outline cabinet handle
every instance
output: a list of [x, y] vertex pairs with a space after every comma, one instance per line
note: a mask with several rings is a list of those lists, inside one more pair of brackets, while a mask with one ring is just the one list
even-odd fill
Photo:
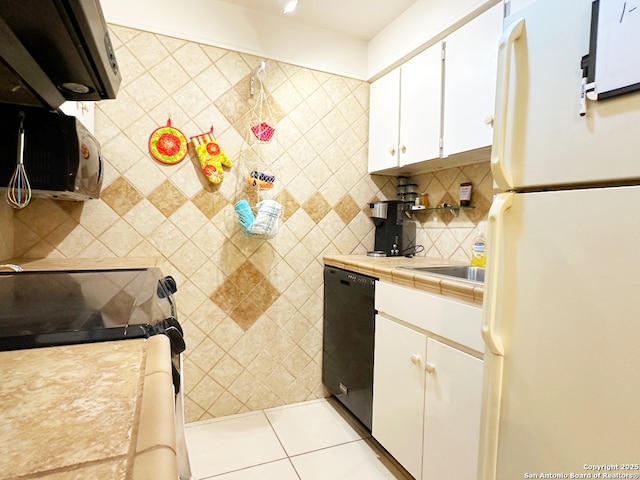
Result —
[[404, 154], [406, 153], [406, 146], [402, 145], [401, 144], [399, 148], [401, 153]]
[[431, 374], [435, 372], [435, 366], [432, 364], [428, 362], [426, 362], [425, 365], [425, 369], [426, 373]]
[[388, 151], [391, 156], [395, 156], [396, 155], [396, 151], [394, 147], [390, 147]]
[[417, 354], [413, 354], [412, 356], [411, 354], [411, 362], [414, 364], [419, 364], [421, 360], [421, 356]]
[[493, 126], [494, 120], [494, 119], [493, 115], [488, 114], [485, 118], [484, 122], [485, 122], [486, 125]]

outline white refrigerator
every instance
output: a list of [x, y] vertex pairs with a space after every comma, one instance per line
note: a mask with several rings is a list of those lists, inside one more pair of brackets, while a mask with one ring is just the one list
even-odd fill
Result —
[[[598, 101], [587, 101], [587, 114], [581, 117], [582, 56], [589, 52], [592, 0], [540, 0], [506, 19], [500, 46], [492, 164], [493, 175], [499, 191], [489, 212], [487, 272], [485, 286], [482, 333], [486, 346], [478, 479], [483, 480], [511, 480], [527, 478], [639, 478], [640, 469], [640, 93], [629, 93]], [[619, 9], [632, 7], [631, 2], [619, 2]], [[628, 45], [629, 51], [640, 49], [640, 43]]]

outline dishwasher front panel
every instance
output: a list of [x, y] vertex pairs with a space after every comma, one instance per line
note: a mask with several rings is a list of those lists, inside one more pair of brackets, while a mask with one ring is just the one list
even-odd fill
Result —
[[375, 310], [374, 306], [375, 278], [333, 267], [325, 266], [324, 273], [323, 359], [322, 378], [323, 383], [344, 406], [371, 431], [373, 388], [373, 367]]

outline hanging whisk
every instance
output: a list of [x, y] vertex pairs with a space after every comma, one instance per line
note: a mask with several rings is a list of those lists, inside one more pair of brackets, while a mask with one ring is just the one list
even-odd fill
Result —
[[24, 144], [25, 138], [24, 123], [25, 114], [21, 111], [19, 115], [18, 146], [17, 151], [17, 163], [15, 171], [9, 182], [6, 198], [9, 205], [14, 208], [19, 209], [25, 208], [29, 203], [31, 199], [31, 188], [24, 167]]

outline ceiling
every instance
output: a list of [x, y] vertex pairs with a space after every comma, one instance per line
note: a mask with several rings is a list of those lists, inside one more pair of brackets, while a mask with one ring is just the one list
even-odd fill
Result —
[[[295, 12], [286, 16], [293, 21], [343, 34], [350, 35], [367, 41], [373, 38], [417, 0], [299, 0], [298, 6]], [[227, 3], [268, 14], [282, 16], [282, 0], [221, 0]]]

